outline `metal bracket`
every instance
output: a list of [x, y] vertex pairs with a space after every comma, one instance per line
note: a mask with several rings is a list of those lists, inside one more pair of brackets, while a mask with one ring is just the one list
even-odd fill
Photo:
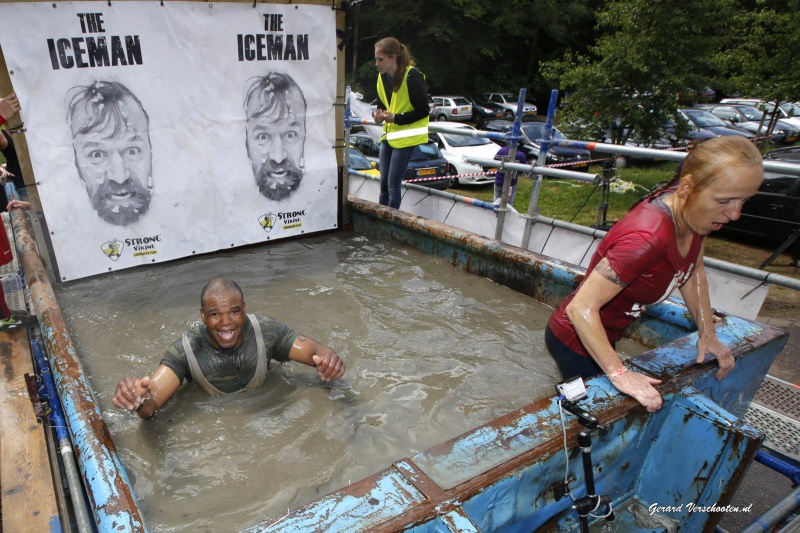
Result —
[[44, 417], [44, 410], [42, 406], [39, 394], [39, 384], [35, 375], [33, 376], [25, 372], [24, 377], [35, 416], [38, 422], [42, 421]]

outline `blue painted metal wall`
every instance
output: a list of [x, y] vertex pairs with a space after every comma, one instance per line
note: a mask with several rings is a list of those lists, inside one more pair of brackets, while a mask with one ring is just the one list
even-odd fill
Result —
[[[724, 381], [715, 380], [716, 362], [695, 363], [696, 334], [684, 307], [671, 300], [655, 307], [635, 328], [636, 334], [655, 348], [628, 362], [641, 372], [664, 380], [659, 387], [665, 407], [649, 415], [636, 401], [619, 393], [604, 376], [587, 381], [588, 398], [580, 403], [610, 429], [606, 435], [595, 435], [592, 453], [597, 493], [611, 495], [617, 516], [614, 531], [652, 531], [655, 526], [647, 523], [652, 505], [659, 507], [658, 518], [685, 531], [713, 530], [721, 515], [715, 510], [728, 504], [763, 440], [763, 435], [739, 420], [775, 357], [787, 342], [784, 331], [734, 317], [721, 317], [716, 329], [720, 340], [733, 347], [738, 365]], [[545, 398], [429, 450], [395, 463], [392, 467], [305, 506], [276, 521], [267, 521], [247, 531], [287, 532], [301, 530], [336, 531], [488, 531], [497, 532], [578, 530], [579, 521], [569, 496], [556, 501], [554, 487], [564, 480], [567, 463], [557, 400]], [[513, 286], [522, 285], [525, 292], [553, 305], [570, 291], [582, 273], [572, 267], [394, 210], [354, 202], [354, 227], [359, 231], [413, 245], [451, 261], [454, 266]], [[575, 497], [584, 496], [584, 468], [578, 458], [570, 460], [567, 479]], [[567, 413], [566, 450], [575, 451], [580, 424]]]

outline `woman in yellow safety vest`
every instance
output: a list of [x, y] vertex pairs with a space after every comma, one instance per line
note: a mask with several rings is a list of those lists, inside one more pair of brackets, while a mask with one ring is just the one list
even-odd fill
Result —
[[426, 85], [424, 76], [415, 66], [415, 61], [410, 55], [407, 47], [394, 38], [389, 37], [378, 41], [375, 46], [375, 61], [379, 74], [377, 82], [378, 104], [372, 116], [377, 124], [384, 124], [381, 137], [380, 160], [379, 167], [381, 176], [379, 204], [399, 209], [401, 201], [401, 183], [414, 149], [418, 145], [428, 142], [428, 132], [429, 110]]

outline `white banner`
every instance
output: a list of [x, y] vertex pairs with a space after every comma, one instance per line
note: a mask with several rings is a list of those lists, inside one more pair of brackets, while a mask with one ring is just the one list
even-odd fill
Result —
[[336, 85], [335, 13], [330, 6], [307, 5], [175, 2], [101, 2], [0, 3], [0, 41], [15, 91], [19, 95], [31, 160], [60, 275], [65, 280], [337, 227], [337, 181], [334, 108]]

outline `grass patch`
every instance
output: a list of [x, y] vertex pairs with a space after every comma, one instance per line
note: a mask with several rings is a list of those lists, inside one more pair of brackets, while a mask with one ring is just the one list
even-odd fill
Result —
[[[544, 177], [539, 195], [539, 213], [545, 216], [588, 226], [598, 223], [598, 208], [602, 200], [602, 188], [592, 183]], [[621, 185], [630, 184], [630, 190], [609, 193], [606, 220], [610, 223], [624, 216], [632, 206], [656, 184], [671, 178], [677, 164], [673, 162], [663, 162], [642, 166], [632, 166], [616, 169], [615, 177]], [[520, 176], [514, 207], [518, 212], [527, 212], [535, 179]], [[479, 186], [450, 188], [451, 192], [491, 202], [493, 198], [493, 184]], [[589, 174], [602, 174], [602, 166], [594, 165], [589, 168]]]

